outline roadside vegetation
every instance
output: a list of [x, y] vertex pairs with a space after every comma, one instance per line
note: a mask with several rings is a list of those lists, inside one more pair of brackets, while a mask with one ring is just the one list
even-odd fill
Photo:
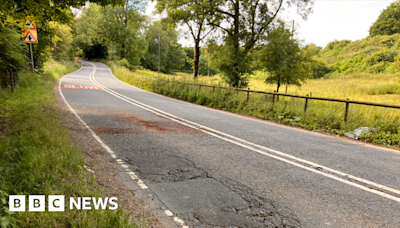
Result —
[[61, 125], [61, 117], [55, 106], [57, 101], [53, 89], [54, 84], [58, 78], [67, 73], [78, 69], [78, 65], [71, 62], [61, 62], [50, 61], [43, 64], [43, 72], [39, 74], [33, 74], [25, 71], [19, 73], [19, 82], [16, 93], [12, 93], [10, 88], [3, 88], [0, 92], [0, 221], [0, 227], [141, 227], [139, 220], [146, 219], [139, 216], [133, 219], [122, 207], [121, 201], [117, 211], [103, 210], [94, 210], [84, 211], [66, 209], [63, 213], [51, 212], [8, 212], [8, 195], [65, 195], [66, 199], [70, 197], [90, 196], [95, 197], [104, 197], [103, 192], [96, 183], [96, 177], [92, 175], [85, 168], [85, 153], [77, 149], [69, 139], [67, 129]]

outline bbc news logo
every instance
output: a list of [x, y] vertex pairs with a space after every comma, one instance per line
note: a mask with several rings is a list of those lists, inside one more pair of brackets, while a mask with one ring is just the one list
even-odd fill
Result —
[[[69, 210], [89, 210], [93, 209], [97, 210], [102, 209], [116, 210], [118, 208], [117, 197], [109, 197], [102, 198], [88, 197], [77, 197], [76, 199], [73, 197], [69, 197]], [[46, 199], [45, 195], [28, 195], [28, 211], [33, 212], [44, 212], [46, 209]], [[47, 200], [49, 212], [64, 212], [66, 207], [65, 206], [65, 195], [49, 195]], [[26, 211], [26, 195], [9, 195], [9, 211], [18, 212], [22, 212]]]

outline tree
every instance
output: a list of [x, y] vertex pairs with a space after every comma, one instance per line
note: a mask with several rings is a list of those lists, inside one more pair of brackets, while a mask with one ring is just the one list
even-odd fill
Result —
[[166, 11], [168, 15], [167, 21], [169, 21], [173, 23], [184, 24], [188, 27], [191, 35], [194, 40], [195, 45], [194, 45], [193, 68], [193, 74], [195, 80], [198, 75], [199, 66], [200, 48], [200, 43], [213, 29], [213, 27], [208, 26], [212, 15], [207, 12], [211, 9], [211, 1], [195, 0], [178, 1], [162, 0], [158, 0], [157, 7], [159, 13]]
[[307, 64], [307, 56], [302, 52], [299, 41], [293, 38], [291, 31], [285, 28], [282, 22], [279, 27], [270, 32], [267, 39], [268, 43], [261, 48], [259, 59], [261, 67], [266, 68], [269, 73], [270, 73], [265, 82], [268, 84], [276, 84], [277, 86], [276, 92], [279, 92], [281, 85], [295, 85], [300, 86], [302, 81], [304, 81], [309, 75]]
[[184, 52], [185, 50], [186, 56], [186, 60], [184, 66], [183, 65], [182, 70], [187, 71], [192, 71], [193, 73], [193, 65], [194, 49], [191, 47], [183, 47]]
[[2, 85], [7, 85], [9, 81], [13, 93], [17, 82], [15, 72], [16, 72], [22, 69], [26, 66], [27, 58], [27, 51], [25, 43], [22, 41], [20, 33], [17, 29], [6, 26], [0, 29], [0, 37], [0, 90]]
[[141, 57], [143, 56], [146, 50], [147, 43], [142, 32], [145, 27], [145, 17], [140, 15], [140, 11], [142, 8], [141, 1], [137, 0], [126, 0], [124, 6], [107, 6], [102, 8], [102, 15], [104, 18], [98, 23], [103, 23], [103, 27], [106, 39], [108, 39], [106, 43], [112, 45], [115, 49], [116, 55], [122, 58], [126, 58], [131, 65], [139, 65]]
[[216, 68], [215, 67], [212, 61], [212, 58], [211, 53], [207, 52], [207, 50], [201, 50], [203, 51], [201, 55], [200, 56], [199, 70], [199, 74], [205, 76], [212, 76], [217, 74], [218, 73], [218, 69]]
[[224, 53], [226, 56], [226, 61], [220, 63], [220, 69], [224, 74], [228, 81], [232, 86], [243, 86], [247, 85], [247, 80], [246, 75], [252, 72], [251, 63], [252, 61], [249, 53], [260, 39], [264, 37], [264, 33], [268, 30], [284, 7], [284, 1], [289, 6], [296, 5], [299, 14], [305, 19], [311, 11], [312, 0], [223, 0], [212, 1], [212, 7], [213, 11], [210, 11], [214, 16], [210, 24], [219, 28], [225, 35], [225, 44]]
[[305, 46], [302, 51], [306, 57], [305, 65], [306, 63], [310, 73], [310, 78], [316, 78], [314, 79], [320, 78], [324, 76], [331, 71], [327, 64], [321, 57], [321, 50], [322, 48], [317, 46], [314, 44], [310, 44], [306, 46]]
[[321, 50], [322, 48], [318, 46], [317, 45], [312, 43], [313, 44], [309, 44], [307, 45], [302, 49], [305, 51], [311, 56], [321, 57]]
[[77, 35], [75, 38], [75, 42], [78, 46], [86, 51], [90, 55], [94, 54], [94, 57], [104, 57], [105, 53], [96, 51], [95, 46], [108, 48], [108, 52], [112, 52], [111, 58], [117, 57], [119, 59], [125, 58], [133, 66], [140, 64], [140, 60], [146, 52], [147, 44], [143, 32], [145, 25], [145, 17], [139, 14], [142, 7], [140, 2], [127, 0], [123, 5], [113, 6], [107, 6], [103, 7], [96, 4], [91, 4], [88, 8], [83, 10], [82, 16], [76, 20], [75, 27]]
[[397, 1], [395, 1], [387, 8], [381, 13], [377, 21], [371, 26], [370, 31], [370, 36], [383, 35], [391, 35], [396, 33], [400, 33], [400, 3]]
[[165, 73], [169, 73], [173, 70], [177, 70], [182, 68], [184, 66], [186, 57], [186, 53], [178, 42], [178, 33], [175, 28], [158, 21], [149, 27], [146, 36], [146, 40], [148, 43], [148, 47], [146, 52], [141, 62], [144, 67], [155, 71], [158, 70], [158, 64], [159, 46], [160, 48], [160, 70]]
[[55, 36], [53, 38], [53, 47], [52, 54], [54, 59], [59, 60], [72, 60], [74, 56], [75, 52], [75, 51], [72, 44], [73, 40], [72, 28], [69, 26], [65, 24], [55, 23], [57, 22], [51, 22], [51, 28], [56, 30]]

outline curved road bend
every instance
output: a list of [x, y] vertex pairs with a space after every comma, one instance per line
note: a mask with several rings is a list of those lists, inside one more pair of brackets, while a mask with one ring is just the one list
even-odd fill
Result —
[[126, 181], [136, 184], [146, 195], [150, 194], [158, 204], [152, 209], [163, 211], [172, 222], [170, 226], [182, 227], [213, 226], [264, 227], [400, 227], [400, 152], [279, 125], [187, 103], [141, 90], [117, 80], [106, 65], [95, 62], [82, 61], [82, 69], [64, 77], [61, 82], [60, 89], [66, 101], [112, 156], [115, 163], [132, 178]]

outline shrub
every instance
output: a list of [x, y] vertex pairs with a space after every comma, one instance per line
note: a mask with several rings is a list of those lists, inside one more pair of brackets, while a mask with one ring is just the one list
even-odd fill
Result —
[[124, 58], [118, 61], [116, 61], [117, 65], [123, 67], [128, 68], [126, 69], [131, 69], [131, 66], [127, 59]]

